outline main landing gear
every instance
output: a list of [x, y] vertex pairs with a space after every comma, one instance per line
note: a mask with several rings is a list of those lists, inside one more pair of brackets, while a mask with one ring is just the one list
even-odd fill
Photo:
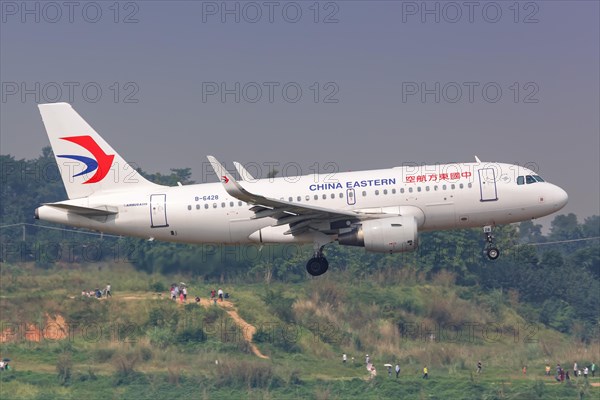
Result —
[[485, 251], [484, 251], [490, 260], [495, 260], [499, 257], [500, 253], [499, 249], [495, 245], [494, 241], [494, 237], [492, 234], [492, 226], [486, 226], [482, 229], [484, 229], [484, 233], [487, 244]]
[[307, 263], [306, 268], [308, 273], [313, 276], [319, 276], [325, 273], [328, 269], [329, 265], [327, 259], [323, 255], [323, 246], [320, 246], [315, 252], [314, 257], [310, 259]]

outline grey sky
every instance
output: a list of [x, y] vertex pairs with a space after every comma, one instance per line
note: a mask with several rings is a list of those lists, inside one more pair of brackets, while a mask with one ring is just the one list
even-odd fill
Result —
[[[536, 165], [544, 178], [566, 189], [571, 199], [563, 212], [576, 212], [581, 218], [600, 213], [600, 85], [599, 2], [590, 1], [503, 2], [423, 2], [368, 2], [364, 1], [312, 2], [155, 2], [123, 2], [117, 11], [113, 2], [82, 2], [71, 11], [61, 3], [2, 2], [2, 23], [0, 29], [0, 78], [3, 92], [0, 113], [1, 153], [23, 158], [35, 157], [48, 142], [35, 103], [73, 99], [74, 108], [125, 158], [152, 173], [174, 167], [192, 167], [196, 181], [203, 181], [207, 154], [212, 154], [231, 167], [231, 160], [261, 164], [278, 161], [281, 169], [293, 161], [309, 174], [316, 162], [322, 171], [332, 161], [340, 171], [389, 167], [409, 163], [471, 161], [476, 154], [483, 160]], [[222, 84], [232, 91], [222, 99], [220, 94]], [[422, 88], [430, 90], [422, 99]]]

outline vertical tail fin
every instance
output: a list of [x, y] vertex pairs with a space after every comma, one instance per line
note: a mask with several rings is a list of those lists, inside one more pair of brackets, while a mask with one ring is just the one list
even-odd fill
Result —
[[40, 111], [56, 160], [69, 199], [86, 197], [99, 192], [130, 189], [141, 185], [148, 186], [155, 186], [144, 178], [131, 166], [67, 103], [39, 104]]

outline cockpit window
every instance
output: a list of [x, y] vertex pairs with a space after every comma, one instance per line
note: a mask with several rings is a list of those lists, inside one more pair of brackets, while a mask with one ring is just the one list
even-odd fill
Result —
[[517, 180], [517, 184], [519, 185], [523, 185], [524, 183], [524, 176], [518, 176]]
[[532, 176], [537, 180], [535, 181], [541, 182], [545, 182], [540, 176], [536, 175]]
[[534, 176], [528, 175], [526, 177], [526, 183], [529, 184], [536, 183], [536, 180], [532, 177]]

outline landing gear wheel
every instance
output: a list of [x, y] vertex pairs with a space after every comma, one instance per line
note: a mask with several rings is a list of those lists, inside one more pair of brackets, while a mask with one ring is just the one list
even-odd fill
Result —
[[484, 252], [490, 260], [495, 260], [499, 257], [500, 253], [499, 249], [495, 246], [495, 242], [494, 237], [492, 234], [492, 226], [484, 226], [483, 230], [484, 230], [485, 239], [488, 244]]
[[313, 276], [319, 276], [325, 273], [328, 269], [328, 262], [326, 258], [322, 257], [312, 257], [307, 263], [306, 268], [308, 273]]
[[500, 253], [498, 249], [494, 247], [492, 247], [487, 249], [487, 255], [490, 260], [495, 260], [499, 257]]

